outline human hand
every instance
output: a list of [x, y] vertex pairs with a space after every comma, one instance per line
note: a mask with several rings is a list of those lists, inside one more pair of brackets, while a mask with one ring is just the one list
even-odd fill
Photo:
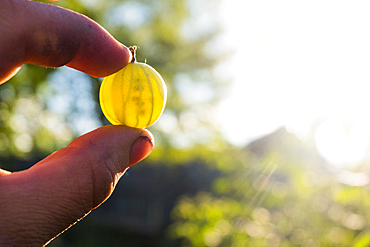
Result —
[[[79, 137], [66, 147], [52, 154], [29, 169], [13, 173], [0, 169], [0, 246], [42, 246], [97, 207], [109, 197], [118, 181], [126, 169], [144, 158], [150, 153], [153, 147], [153, 137], [147, 130], [130, 128], [125, 126], [105, 126]], [[102, 77], [114, 73], [129, 63], [131, 54], [126, 47], [118, 42], [100, 26], [86, 17], [68, 10], [36, 2], [21, 0], [6, 0], [0, 2], [0, 84], [12, 77], [25, 62], [50, 67], [66, 65], [96, 77]]]

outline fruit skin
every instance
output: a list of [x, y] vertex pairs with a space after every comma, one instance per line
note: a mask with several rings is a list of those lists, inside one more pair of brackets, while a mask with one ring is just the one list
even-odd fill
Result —
[[167, 88], [163, 79], [155, 69], [144, 63], [135, 62], [135, 55], [132, 62], [116, 73], [104, 78], [100, 90], [100, 102], [102, 110], [106, 118], [114, 125], [124, 125], [137, 128], [145, 128], [155, 123], [162, 113], [165, 107], [167, 98]]

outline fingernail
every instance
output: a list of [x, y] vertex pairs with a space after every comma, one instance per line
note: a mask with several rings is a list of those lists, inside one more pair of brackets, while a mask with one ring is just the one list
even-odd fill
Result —
[[137, 163], [142, 160], [150, 154], [153, 149], [154, 144], [153, 143], [153, 139], [148, 133], [148, 135], [144, 135], [139, 137], [135, 142], [132, 147], [130, 155], [130, 158], [129, 167]]

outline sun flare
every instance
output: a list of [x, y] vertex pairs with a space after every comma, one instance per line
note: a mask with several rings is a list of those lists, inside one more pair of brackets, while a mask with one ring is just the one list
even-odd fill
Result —
[[315, 138], [318, 150], [323, 155], [332, 163], [344, 166], [355, 163], [359, 163], [364, 159], [369, 146], [369, 125], [364, 124], [366, 121], [359, 121], [355, 119], [349, 119], [331, 118], [322, 123], [318, 128], [315, 134]]
[[315, 2], [268, 1], [268, 4], [257, 1], [247, 1], [241, 9], [233, 7], [241, 3], [236, 0], [230, 0], [222, 7], [225, 29], [225, 40], [235, 48], [236, 54], [229, 63], [229, 70], [234, 79], [229, 96], [220, 104], [219, 118], [224, 134], [235, 144], [242, 145], [257, 137], [281, 126], [285, 126], [300, 136], [304, 133], [308, 133], [314, 123], [321, 119], [325, 119], [315, 132], [315, 139], [319, 150], [325, 158], [336, 164], [357, 163], [366, 156], [368, 146], [370, 123], [368, 88], [370, 77], [369, 69], [370, 65], [370, 37], [365, 30], [369, 29], [370, 17], [366, 10], [370, 8], [370, 3], [362, 1], [355, 4], [339, 3], [335, 1]]

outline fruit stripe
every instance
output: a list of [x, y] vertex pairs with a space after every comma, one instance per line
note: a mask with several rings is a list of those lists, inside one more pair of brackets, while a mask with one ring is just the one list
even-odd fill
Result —
[[[117, 80], [112, 80], [111, 87], [111, 91], [112, 91], [110, 95], [112, 96], [115, 91], [118, 92], [123, 92], [124, 90], [124, 84], [118, 82], [122, 82], [125, 72], [127, 69], [127, 67], [124, 67], [122, 71], [122, 73], [117, 73], [117, 75], [120, 75], [120, 78], [115, 79]], [[122, 122], [120, 119], [124, 118], [123, 114], [124, 114], [123, 112], [119, 111], [113, 111], [112, 113], [113, 115], [114, 113], [115, 119], [117, 122], [117, 124], [121, 124]], [[120, 101], [119, 99], [121, 98], [115, 97], [114, 98], [114, 104], [123, 104], [124, 106], [124, 102], [123, 97]], [[116, 106], [112, 106], [111, 110], [112, 109], [115, 109]], [[117, 85], [115, 86], [114, 84], [116, 83]]]
[[[156, 84], [156, 87], [159, 93], [160, 97], [160, 99], [156, 101], [154, 99], [154, 93], [152, 93], [153, 95], [153, 102], [161, 102], [161, 110], [158, 115], [159, 116], [153, 116], [158, 119], [160, 118], [157, 118], [161, 115], [164, 109], [165, 103], [166, 105], [166, 100], [167, 88], [166, 88], [162, 78], [159, 75], [154, 69], [152, 70], [147, 69], [152, 76]], [[153, 110], [154, 108], [154, 103], [153, 105]], [[151, 123], [152, 125], [155, 121]]]
[[[123, 103], [124, 106], [123, 109], [127, 109], [126, 106], [130, 99], [132, 89], [134, 85], [133, 81], [134, 75], [134, 64], [130, 64], [131, 69], [131, 73], [129, 86], [129, 90], [128, 90], [126, 98]], [[124, 115], [122, 121], [120, 121], [126, 125], [129, 120], [129, 116], [126, 114], [129, 114], [129, 111], [124, 111], [123, 114]], [[137, 121], [137, 123], [132, 127], [137, 127], [138, 123]], [[124, 75], [124, 73], [121, 74]]]
[[[136, 123], [135, 127], [139, 126], [140, 120], [140, 113], [143, 103], [142, 94], [143, 96], [143, 83], [146, 83], [145, 80], [137, 80], [138, 84], [138, 91], [140, 92], [139, 94], [139, 98], [136, 104], [137, 108], [136, 121]], [[140, 74], [139, 70], [137, 70], [138, 78], [142, 77], [140, 75]]]
[[[112, 82], [114, 81], [114, 77], [116, 77], [116, 74], [114, 74], [110, 76], [104, 81], [103, 82], [102, 87], [105, 88], [110, 91], [113, 91]], [[105, 105], [102, 109], [104, 114], [109, 121], [115, 121], [117, 124], [118, 120], [115, 114], [113, 115], [111, 115], [107, 109], [107, 107], [113, 107], [113, 105], [111, 106], [107, 106]], [[109, 102], [112, 104], [114, 104], [114, 103], [110, 98]], [[100, 91], [102, 92], [104, 89]], [[110, 95], [112, 95], [111, 93]]]
[[[122, 83], [117, 83], [123, 81], [124, 74], [127, 67], [124, 67], [122, 73], [119, 73], [119, 74], [121, 78], [114, 80], [113, 79], [110, 85], [111, 85], [111, 92], [110, 96], [115, 95], [114, 92], [116, 92], [116, 94], [124, 91], [124, 84]], [[122, 123], [122, 117], [124, 120], [124, 115], [123, 117], [124, 112], [118, 111], [113, 111], [112, 114], [114, 114], [114, 119], [118, 125]], [[121, 104], [125, 105], [125, 103], [123, 99], [122, 98], [122, 102], [120, 102], [119, 97], [114, 97], [113, 100], [114, 103], [113, 104]], [[117, 107], [113, 105], [112, 108], [113, 109]], [[120, 114], [120, 116], [117, 115]], [[117, 73], [116, 76], [118, 75]], [[114, 84], [116, 83], [117, 85]]]
[[[149, 72], [146, 70], [144, 66], [142, 67], [141, 67], [147, 79], [148, 83], [151, 93], [152, 98], [151, 107], [151, 114], [149, 118], [149, 120], [146, 125], [149, 126], [150, 126], [152, 121], [154, 109], [154, 94], [151, 80], [150, 79], [150, 74], [149, 76], [150, 70], [149, 71]], [[153, 78], [155, 82], [156, 82], [155, 78]]]

